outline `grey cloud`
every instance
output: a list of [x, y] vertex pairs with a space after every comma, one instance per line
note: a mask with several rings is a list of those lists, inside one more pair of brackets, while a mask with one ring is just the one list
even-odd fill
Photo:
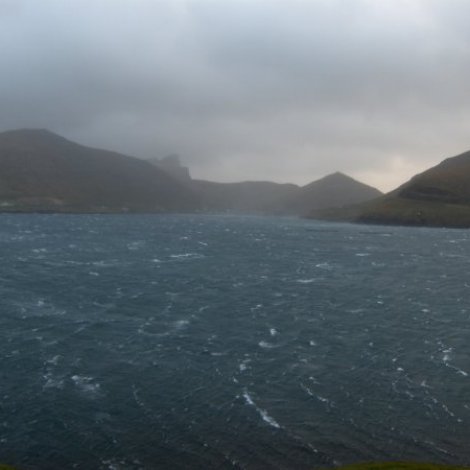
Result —
[[467, 124], [470, 120], [470, 94], [466, 93], [470, 76], [470, 39], [465, 20], [470, 12], [469, 2], [418, 1], [272, 0], [214, 0], [108, 1], [0, 0], [0, 48], [3, 72], [0, 76], [0, 128], [46, 127], [83, 142], [144, 157], [179, 152], [197, 176], [225, 180], [269, 178], [280, 181], [307, 182], [337, 169], [370, 179], [366, 182], [390, 188], [411, 174], [468, 147]]

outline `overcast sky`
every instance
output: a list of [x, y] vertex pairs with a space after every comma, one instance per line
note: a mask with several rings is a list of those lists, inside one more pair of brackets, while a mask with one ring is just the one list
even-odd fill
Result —
[[0, 0], [0, 130], [19, 128], [46, 128], [80, 143], [115, 150], [138, 157], [159, 157], [178, 152], [195, 177], [223, 181], [254, 180], [306, 183], [337, 170], [387, 191], [442, 159], [470, 149], [470, 0], [55, 0]]

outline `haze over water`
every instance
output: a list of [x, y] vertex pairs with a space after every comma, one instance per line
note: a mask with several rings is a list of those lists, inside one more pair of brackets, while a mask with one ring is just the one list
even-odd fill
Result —
[[367, 460], [420, 460], [469, 465], [468, 431], [470, 427], [469, 302], [468, 260], [470, 255], [469, 231], [342, 225], [284, 218], [164, 215], [1, 215], [0, 250], [2, 269], [0, 276], [0, 353], [3, 358], [0, 385], [0, 459], [26, 469], [284, 468], [309, 469]]

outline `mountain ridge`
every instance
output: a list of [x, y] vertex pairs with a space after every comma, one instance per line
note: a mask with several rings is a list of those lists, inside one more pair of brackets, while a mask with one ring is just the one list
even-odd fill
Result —
[[359, 205], [351, 205], [340, 210], [312, 211], [308, 217], [321, 219], [374, 224], [462, 228], [470, 228], [470, 150], [456, 156], [446, 158], [438, 164], [414, 176], [409, 180], [394, 190], [378, 198]]
[[0, 133], [0, 198], [3, 210], [22, 211], [42, 210], [64, 212], [105, 212], [191, 210], [195, 208], [194, 195], [191, 191], [148, 162], [115, 152], [83, 146], [44, 129], [22, 129]]
[[192, 179], [188, 168], [181, 165], [178, 155], [171, 155], [163, 159], [145, 160], [107, 150], [84, 146], [67, 139], [46, 129], [19, 129], [0, 133], [0, 211], [16, 212], [206, 212], [241, 213], [271, 215], [301, 215], [312, 208], [340, 206], [352, 201], [370, 199], [381, 192], [338, 172], [332, 174], [301, 187], [290, 183], [276, 183], [268, 181], [249, 181], [233, 183], [222, 183]]

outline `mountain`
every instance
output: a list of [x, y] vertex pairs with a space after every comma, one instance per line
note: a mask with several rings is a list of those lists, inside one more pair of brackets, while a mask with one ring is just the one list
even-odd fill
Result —
[[358, 205], [335, 211], [314, 211], [309, 217], [333, 220], [347, 220], [355, 222], [368, 223], [401, 225], [447, 227], [470, 227], [470, 151], [457, 156], [446, 159], [438, 165], [419, 174], [395, 190], [377, 199], [364, 204]]
[[283, 213], [303, 215], [315, 210], [340, 207], [350, 204], [358, 203], [374, 199], [382, 195], [380, 191], [372, 187], [362, 183], [340, 172], [335, 172], [311, 183], [299, 188], [295, 193], [286, 198], [282, 201], [278, 201], [278, 211]]
[[197, 198], [192, 191], [149, 162], [113, 152], [86, 147], [70, 141], [46, 130], [30, 129], [0, 132], [0, 208], [4, 211], [110, 212], [143, 211], [159, 212], [191, 210], [198, 207]]
[[179, 156], [175, 154], [171, 154], [161, 159], [155, 158], [149, 160], [152, 164], [164, 171], [175, 179], [181, 182], [186, 184], [190, 182], [191, 178], [189, 168], [181, 165]]
[[360, 202], [372, 199], [382, 194], [378, 190], [357, 181], [341, 173], [335, 173], [302, 187], [292, 184], [283, 184], [267, 182], [216, 183], [198, 180], [193, 181], [193, 186], [199, 193], [204, 209], [208, 211], [225, 211], [243, 213], [274, 214], [283, 215], [305, 215], [311, 210], [342, 206], [352, 202]]
[[220, 183], [201, 180], [193, 180], [192, 186], [199, 196], [201, 201], [203, 210], [209, 212], [220, 212], [258, 214], [266, 214], [273, 213], [271, 207], [275, 201], [286, 198], [293, 194], [299, 187], [293, 184], [283, 184], [265, 181], [255, 182], [251, 181], [232, 183]]
[[82, 146], [46, 130], [34, 129], [24, 129], [0, 133], [0, 211], [105, 212], [137, 212], [192, 211], [266, 214], [302, 215], [313, 209], [341, 206], [349, 202], [360, 202], [377, 196], [380, 192], [340, 173], [336, 173], [302, 187], [292, 184], [282, 184], [265, 181], [256, 182], [220, 183], [191, 179], [188, 168], [182, 166], [177, 155], [171, 155], [163, 159], [143, 160], [113, 152]]

